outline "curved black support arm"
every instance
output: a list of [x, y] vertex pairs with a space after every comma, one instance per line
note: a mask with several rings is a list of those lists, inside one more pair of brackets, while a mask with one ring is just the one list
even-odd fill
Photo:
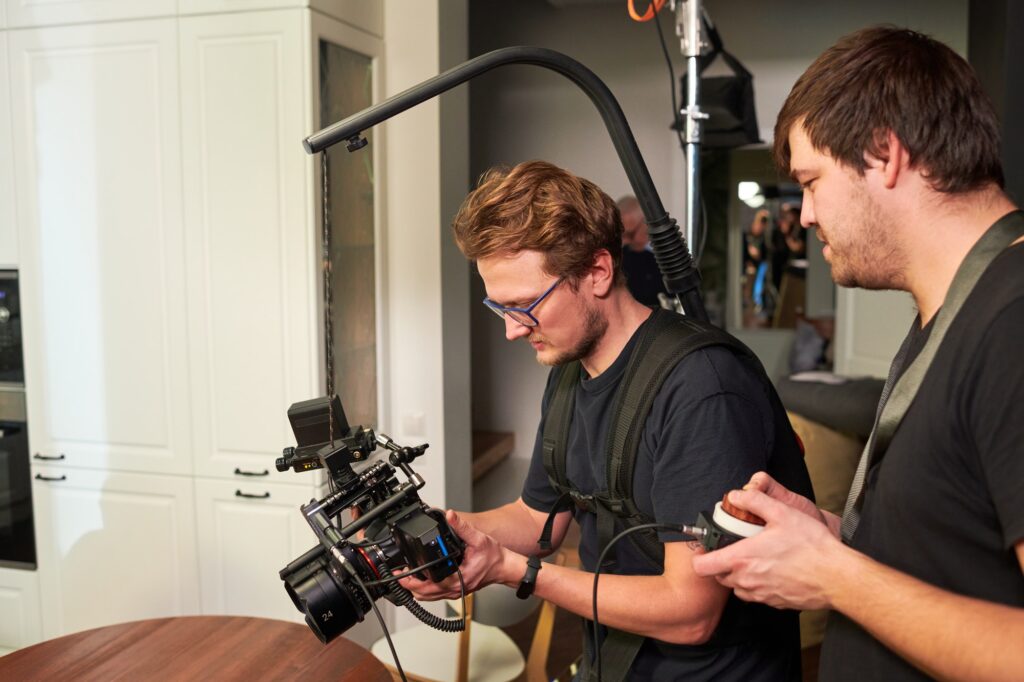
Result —
[[687, 314], [701, 320], [708, 320], [699, 291], [699, 275], [694, 266], [685, 241], [675, 221], [666, 212], [620, 106], [606, 85], [590, 70], [575, 60], [557, 51], [536, 47], [521, 46], [500, 49], [481, 55], [309, 136], [303, 143], [308, 153], [316, 153], [343, 141], [347, 141], [351, 152], [365, 145], [360, 135], [363, 131], [496, 67], [508, 64], [531, 64], [550, 69], [567, 77], [585, 92], [597, 108], [605, 124], [635, 194], [647, 220], [652, 247], [668, 291], [678, 296]]

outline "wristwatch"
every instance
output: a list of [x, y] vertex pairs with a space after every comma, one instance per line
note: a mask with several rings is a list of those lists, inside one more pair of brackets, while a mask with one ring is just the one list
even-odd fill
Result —
[[528, 599], [532, 594], [535, 587], [537, 575], [541, 567], [542, 563], [539, 557], [535, 555], [531, 555], [527, 561], [527, 567], [516, 591], [516, 596], [520, 599]]

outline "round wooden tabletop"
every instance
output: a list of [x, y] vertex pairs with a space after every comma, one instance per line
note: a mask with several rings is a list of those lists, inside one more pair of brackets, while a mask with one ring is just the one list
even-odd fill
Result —
[[0, 658], [0, 679], [7, 680], [278, 680], [347, 680], [390, 682], [392, 678], [386, 669], [369, 651], [340, 636], [325, 647], [306, 626], [288, 622], [248, 617], [197, 616], [148, 620], [114, 625], [72, 634], [18, 650]]

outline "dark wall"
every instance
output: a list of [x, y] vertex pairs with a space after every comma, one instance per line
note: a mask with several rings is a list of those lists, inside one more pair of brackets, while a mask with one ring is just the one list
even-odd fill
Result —
[[1024, 0], [971, 0], [969, 7], [968, 58], [993, 102], [1001, 123], [1003, 149], [1002, 153], [1007, 192], [1019, 205], [1024, 204], [1024, 94]]

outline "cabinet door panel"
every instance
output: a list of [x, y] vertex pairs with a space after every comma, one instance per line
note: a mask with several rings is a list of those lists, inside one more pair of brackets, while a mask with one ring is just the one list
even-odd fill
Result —
[[[313, 222], [307, 183], [313, 164], [300, 145], [307, 128], [303, 25], [304, 12], [284, 11], [181, 18], [183, 144], [189, 275], [189, 310], [192, 345], [193, 414], [196, 474], [230, 478], [237, 467], [251, 472], [271, 468], [282, 447], [294, 443], [285, 414], [290, 403], [314, 397], [317, 354]], [[271, 479], [288, 480], [291, 475], [270, 471]]]
[[176, 32], [174, 20], [155, 21], [11, 32], [10, 44], [17, 200], [21, 230], [24, 339], [33, 447], [51, 457], [63, 452], [69, 465], [157, 472], [189, 472], [188, 379], [178, 117]]
[[882, 378], [887, 377], [891, 362], [917, 314], [912, 296], [904, 292], [890, 291], [872, 291], [837, 287], [835, 371], [847, 376], [861, 376], [866, 375]]
[[33, 490], [36, 513], [44, 633], [47, 638], [119, 622], [199, 613], [199, 599], [193, 488], [189, 477], [115, 473], [55, 467], [37, 467]]
[[278, 574], [282, 568], [316, 544], [316, 538], [298, 509], [315, 495], [312, 487], [257, 482], [236, 484], [232, 482], [197, 478], [195, 482], [197, 506], [203, 613], [253, 616], [305, 622], [287, 595]]
[[[17, 234], [14, 198], [14, 173], [13, 158], [10, 153], [0, 154], [0, 267], [16, 267], [18, 262], [17, 247]], [[12, 139], [10, 119], [10, 94], [9, 71], [7, 57], [7, 32], [0, 32], [0, 148], [10, 150]]]
[[8, 25], [12, 27], [27, 27], [60, 24], [80, 23], [126, 19], [139, 19], [149, 17], [174, 15], [176, 8], [176, 0], [61, 0], [57, 2], [50, 0], [2, 0], [7, 12]]
[[0, 568], [0, 656], [19, 648], [29, 646], [42, 640], [42, 632], [39, 613], [40, 608], [39, 601], [38, 576], [35, 571]]

